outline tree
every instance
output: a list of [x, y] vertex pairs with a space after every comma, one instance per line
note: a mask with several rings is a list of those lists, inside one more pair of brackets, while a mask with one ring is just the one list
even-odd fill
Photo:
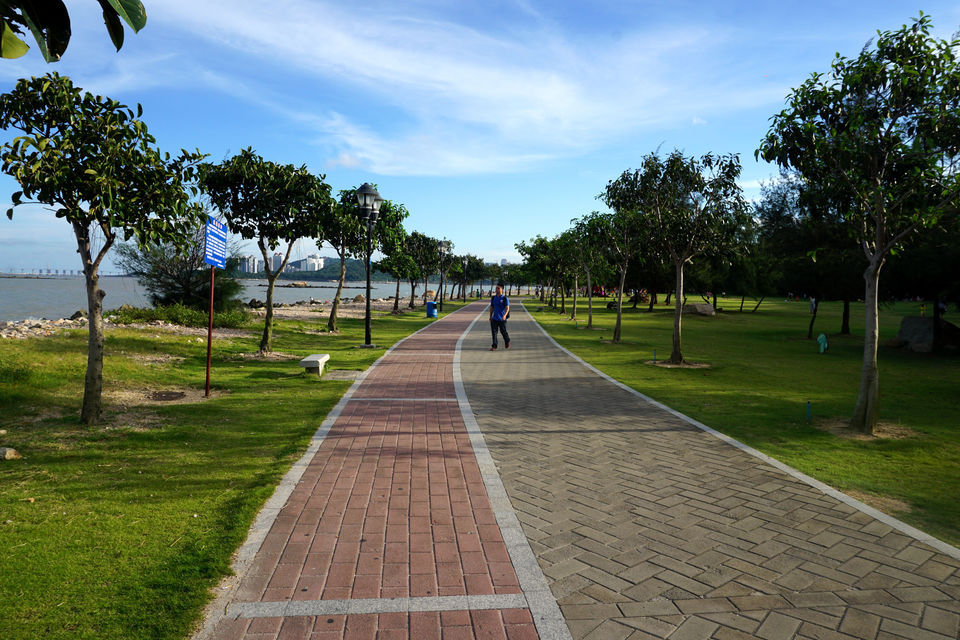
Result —
[[[59, 60], [68, 46], [71, 35], [70, 17], [63, 0], [0, 0], [0, 29], [2, 33], [0, 40], [0, 58], [19, 58], [29, 50], [29, 46], [18, 36], [27, 30], [31, 32], [46, 62], [54, 62]], [[146, 12], [140, 0], [98, 0], [101, 7], [107, 31], [116, 49], [120, 51], [124, 40], [123, 21], [136, 33], [146, 25]]]
[[[114, 261], [125, 273], [135, 276], [149, 294], [150, 303], [155, 306], [166, 306], [178, 304], [206, 311], [209, 307], [210, 285], [209, 267], [205, 262], [205, 226], [199, 225], [192, 231], [188, 244], [184, 247], [168, 241], [139, 246], [134, 243], [121, 243], [117, 245], [118, 258]], [[239, 303], [238, 295], [243, 291], [242, 285], [228, 274], [217, 276], [214, 291], [214, 308], [219, 312]]]
[[604, 259], [603, 244], [605, 240], [604, 220], [598, 212], [594, 212], [576, 220], [572, 220], [574, 232], [577, 238], [578, 258], [586, 277], [588, 301], [588, 316], [587, 329], [593, 329], [593, 282], [592, 275], [599, 270], [604, 272], [605, 268], [609, 268]]
[[682, 310], [684, 294], [684, 268], [695, 256], [717, 252], [739, 234], [746, 217], [746, 205], [737, 181], [740, 173], [739, 158], [734, 154], [719, 156], [707, 154], [698, 159], [685, 157], [680, 151], [675, 151], [662, 161], [656, 152], [645, 156], [641, 169], [634, 172], [615, 190], [615, 202], [635, 200], [635, 208], [644, 213], [643, 218], [654, 239], [673, 263], [676, 277], [673, 340], [670, 362], [678, 364], [683, 362], [682, 347]]
[[424, 287], [424, 296], [426, 296], [429, 276], [435, 273], [439, 267], [440, 260], [437, 239], [414, 230], [408, 237], [407, 248], [408, 253], [416, 265], [416, 269], [412, 271], [410, 277], [411, 293], [410, 308], [414, 308], [414, 300], [416, 279], [422, 279]]
[[394, 270], [387, 270], [397, 281], [397, 285], [394, 300], [394, 313], [399, 313], [400, 282], [410, 267], [410, 258], [403, 253], [407, 234], [402, 222], [409, 216], [409, 212], [403, 204], [394, 202], [390, 200], [383, 200], [375, 228], [376, 246]]
[[483, 262], [482, 258], [475, 256], [471, 254], [467, 254], [467, 266], [464, 274], [465, 282], [469, 282], [472, 289], [475, 282], [484, 278], [486, 273], [486, 268]]
[[[88, 301], [89, 323], [88, 355], [81, 420], [91, 426], [99, 421], [102, 409], [103, 328], [102, 313], [103, 292], [99, 287], [99, 265], [118, 238], [145, 244], [161, 242], [186, 245], [204, 210], [191, 199], [195, 164], [202, 160], [203, 154], [182, 152], [176, 159], [160, 152], [141, 117], [142, 109], [133, 110], [109, 98], [94, 96], [73, 85], [70, 79], [54, 73], [42, 77], [19, 80], [12, 91], [0, 96], [0, 129], [16, 128], [24, 133], [1, 147], [2, 170], [16, 179], [22, 189], [11, 196], [14, 206], [22, 204], [25, 198], [55, 207], [55, 214], [72, 225], [84, 271]], [[104, 238], [99, 250], [94, 249], [93, 235], [98, 233]], [[13, 207], [6, 212], [12, 220]]]
[[621, 340], [622, 310], [623, 291], [628, 269], [632, 260], [644, 260], [646, 252], [642, 250], [646, 239], [643, 224], [643, 213], [635, 196], [637, 175], [626, 170], [618, 179], [609, 182], [604, 193], [597, 196], [614, 212], [609, 214], [596, 214], [596, 223], [605, 236], [604, 246], [611, 263], [615, 264], [619, 274], [619, 285], [617, 289], [617, 315], [612, 342], [618, 344]]
[[955, 208], [960, 197], [960, 67], [957, 56], [960, 40], [949, 41], [932, 38], [930, 17], [923, 15], [897, 31], [879, 32], [875, 48], [866, 47], [852, 60], [837, 54], [828, 75], [816, 73], [788, 96], [788, 107], [773, 117], [771, 126], [756, 155], [798, 171], [807, 185], [815, 185], [850, 206], [843, 214], [844, 225], [857, 239], [867, 263], [863, 274], [865, 286], [865, 321], [864, 352], [858, 396], [850, 425], [857, 431], [872, 432], [878, 419], [879, 375], [877, 364], [879, 275], [889, 255], [920, 230], [934, 226], [944, 214]]
[[355, 189], [340, 190], [338, 198], [329, 209], [315, 232], [318, 247], [322, 247], [323, 242], [329, 243], [337, 254], [340, 264], [337, 291], [333, 299], [327, 326], [329, 331], [334, 332], [338, 331], [338, 313], [346, 272], [346, 258], [352, 256], [363, 255], [366, 245], [366, 230], [359, 217], [359, 206]]
[[[264, 260], [264, 271], [268, 281], [266, 296], [264, 328], [259, 348], [261, 354], [271, 351], [273, 324], [273, 291], [276, 280], [287, 264], [295, 242], [301, 238], [313, 236], [325, 221], [332, 206], [329, 185], [324, 182], [325, 176], [313, 176], [305, 166], [298, 167], [270, 162], [257, 155], [251, 147], [219, 164], [205, 163], [200, 169], [202, 187], [215, 207], [223, 214], [231, 231], [247, 240], [256, 239]], [[272, 266], [269, 253], [277, 248], [281, 242], [287, 243], [286, 251], [279, 265]]]

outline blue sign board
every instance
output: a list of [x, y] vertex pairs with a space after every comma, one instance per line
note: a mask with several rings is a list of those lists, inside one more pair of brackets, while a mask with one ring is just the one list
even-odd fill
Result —
[[206, 229], [205, 252], [205, 262], [215, 267], [225, 269], [226, 251], [227, 228], [225, 223], [219, 221], [208, 215]]

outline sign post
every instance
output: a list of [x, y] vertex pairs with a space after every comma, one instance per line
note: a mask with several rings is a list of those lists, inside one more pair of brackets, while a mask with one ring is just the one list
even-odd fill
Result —
[[206, 227], [204, 262], [211, 265], [210, 274], [210, 296], [206, 372], [205, 398], [210, 396], [210, 367], [211, 359], [214, 298], [215, 268], [225, 269], [227, 228], [225, 224], [208, 215]]

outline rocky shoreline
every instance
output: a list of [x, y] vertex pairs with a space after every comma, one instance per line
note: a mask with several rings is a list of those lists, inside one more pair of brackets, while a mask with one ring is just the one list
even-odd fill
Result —
[[[86, 312], [79, 311], [71, 317], [51, 320], [43, 318], [0, 322], [0, 339], [18, 339], [48, 337], [65, 330], [87, 328]], [[285, 318], [314, 319], [325, 322], [330, 301], [311, 299], [291, 303], [274, 303], [274, 314], [276, 318]], [[207, 328], [185, 327], [158, 320], [146, 323], [122, 324], [115, 323], [105, 318], [104, 325], [106, 330], [117, 328], [141, 328], [158, 329], [185, 334], [206, 334]], [[361, 294], [351, 298], [343, 298], [338, 311], [338, 317], [343, 318], [363, 317], [365, 313], [365, 300]], [[390, 312], [393, 307], [393, 298], [371, 299], [371, 309], [380, 312]], [[214, 329], [214, 335], [244, 335], [260, 329], [254, 328], [247, 330], [236, 330]], [[257, 300], [252, 300], [245, 305], [256, 315], [263, 315], [264, 302]], [[408, 310], [407, 300], [401, 299], [400, 310]], [[415, 303], [418, 307], [423, 305], [422, 299], [418, 298]]]

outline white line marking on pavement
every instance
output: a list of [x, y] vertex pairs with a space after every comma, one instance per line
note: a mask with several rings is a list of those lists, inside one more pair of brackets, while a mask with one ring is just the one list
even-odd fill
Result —
[[527, 311], [521, 302], [520, 305], [539, 329], [556, 347], [600, 376], [619, 387], [655, 406], [698, 428], [793, 477], [907, 535], [956, 559], [960, 559], [960, 549], [957, 548], [855, 499], [844, 493], [714, 429], [671, 408], [651, 398], [604, 373], [558, 343]]
[[402, 612], [426, 612], [503, 609], [527, 609], [527, 601], [523, 594], [502, 594], [496, 595], [450, 596], [327, 600], [280, 601], [276, 602], [253, 602], [233, 603], [228, 607], [227, 617], [232, 619], [241, 618], [367, 614]]
[[531, 612], [539, 637], [545, 640], [572, 640], [572, 636], [523, 530], [511, 503], [467, 398], [461, 375], [461, 349], [463, 341], [483, 314], [485, 307], [470, 324], [457, 341], [453, 365], [453, 377], [462, 415], [499, 528], [518, 578], [523, 595]]
[[410, 398], [388, 397], [356, 397], [351, 398], [350, 402], [458, 402], [458, 398]]

